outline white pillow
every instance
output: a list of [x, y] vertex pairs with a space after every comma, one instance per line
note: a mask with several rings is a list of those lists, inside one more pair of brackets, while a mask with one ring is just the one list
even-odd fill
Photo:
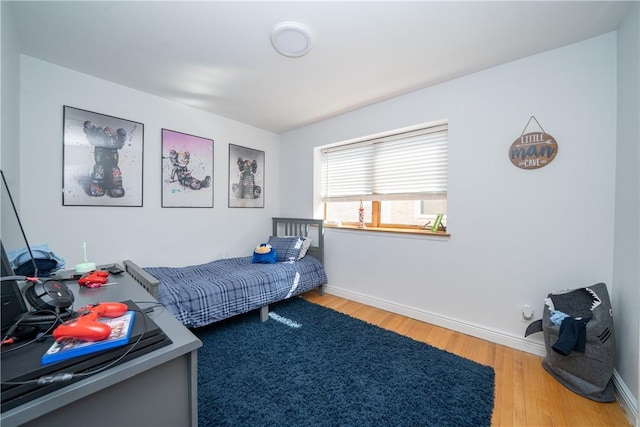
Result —
[[311, 245], [312, 240], [310, 237], [298, 236], [283, 236], [286, 237], [297, 237], [301, 239], [302, 239], [302, 244], [299, 255], [297, 259], [298, 260], [302, 259], [306, 254], [308, 250]]
[[298, 259], [299, 260], [303, 258], [306, 254], [308, 250], [311, 245], [312, 239], [308, 237], [302, 237], [303, 240], [302, 245]]

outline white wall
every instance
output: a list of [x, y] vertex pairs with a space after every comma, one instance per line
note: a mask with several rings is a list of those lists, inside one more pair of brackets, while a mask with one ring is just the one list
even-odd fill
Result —
[[[271, 229], [271, 217], [279, 213], [279, 137], [275, 134], [168, 101], [130, 88], [121, 86], [26, 56], [22, 56], [21, 69], [20, 149], [21, 155], [21, 217], [31, 244], [46, 243], [72, 267], [82, 261], [82, 243], [86, 241], [90, 260], [100, 263], [131, 259], [143, 266], [196, 264], [225, 256], [246, 256], [251, 254], [254, 247], [269, 236]], [[62, 136], [63, 104], [144, 123], [144, 150], [143, 207], [90, 207], [62, 206], [61, 188], [62, 178]], [[198, 136], [214, 139], [214, 208], [161, 208], [161, 127]], [[228, 208], [228, 147], [230, 143], [265, 151], [266, 165], [265, 208]]]
[[[520, 320], [520, 306], [531, 303], [540, 317], [544, 298], [550, 291], [586, 286], [602, 281], [611, 286], [612, 274], [616, 130], [616, 34], [612, 33], [580, 43], [533, 56], [364, 108], [281, 135], [281, 203], [283, 215], [312, 216], [313, 168], [313, 147], [438, 119], [449, 120], [449, 172], [448, 223], [449, 239], [337, 230], [326, 231], [326, 263], [330, 292], [534, 352], [541, 353], [541, 335], [523, 339], [526, 324]], [[522, 132], [532, 114], [559, 143], [559, 154], [551, 164], [538, 170], [521, 170], [512, 165], [508, 157], [509, 146]]]
[[[612, 290], [620, 347], [618, 365], [624, 383], [633, 388], [638, 369], [637, 312], [638, 253], [633, 240], [624, 238], [627, 225], [637, 226], [637, 219], [619, 213], [638, 204], [638, 194], [615, 164], [625, 158], [625, 148], [615, 148], [616, 131], [632, 140], [637, 129], [638, 110], [629, 110], [630, 117], [616, 123], [616, 108], [623, 110], [627, 103], [616, 99], [616, 35], [610, 34], [491, 69], [349, 113], [281, 135], [276, 135], [25, 56], [20, 64], [17, 42], [2, 12], [2, 166], [18, 173], [18, 202], [31, 243], [47, 242], [72, 265], [81, 261], [81, 242], [87, 241], [90, 257], [98, 262], [131, 258], [143, 265], [181, 265], [223, 256], [245, 255], [268, 230], [272, 215], [309, 216], [313, 214], [313, 148], [325, 144], [447, 117], [450, 127], [449, 239], [327, 230], [327, 265], [331, 292], [536, 353], [540, 351], [541, 337], [521, 338], [527, 325], [519, 320], [520, 305], [532, 304], [540, 316], [543, 297], [551, 290], [578, 287], [601, 281], [618, 287]], [[144, 208], [63, 207], [61, 203], [62, 135], [62, 108], [64, 104], [145, 123]], [[215, 139], [214, 209], [160, 209], [160, 131], [162, 127]], [[265, 150], [267, 164], [266, 209], [227, 209], [228, 143]], [[559, 153], [553, 164], [533, 172], [516, 169], [508, 160], [507, 151], [532, 114], [559, 143]], [[637, 17], [622, 37], [622, 53], [636, 50], [630, 61], [637, 61]], [[621, 76], [620, 97], [637, 87], [637, 76]], [[637, 163], [625, 166], [638, 179]], [[616, 229], [615, 247], [613, 235], [613, 221], [623, 221]], [[630, 246], [631, 258], [619, 257]]]
[[[0, 2], [1, 26], [0, 35], [1, 39], [0, 74], [1, 87], [0, 110], [0, 160], [1, 168], [10, 187], [18, 187], [19, 171], [19, 150], [17, 142], [19, 138], [20, 78], [20, 57], [17, 39], [15, 33], [14, 24], [10, 17], [6, 2]], [[21, 240], [20, 232], [15, 229], [16, 222], [13, 218], [11, 204], [2, 188], [1, 216], [0, 228], [3, 244], [7, 247], [11, 247]]]
[[[615, 233], [613, 282], [614, 286], [613, 302], [615, 310], [615, 324], [618, 347], [616, 362], [616, 369], [629, 387], [637, 403], [640, 385], [638, 385], [639, 358], [640, 284], [640, 39], [640, 4], [635, 2], [618, 32], [618, 135], [617, 140]], [[637, 419], [637, 404], [634, 412]]]

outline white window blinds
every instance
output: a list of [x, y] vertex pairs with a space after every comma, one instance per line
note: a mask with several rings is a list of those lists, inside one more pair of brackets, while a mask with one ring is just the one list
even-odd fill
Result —
[[322, 198], [324, 202], [337, 201], [419, 199], [425, 199], [435, 196], [446, 197], [448, 169], [448, 125], [445, 124], [329, 148], [322, 150]]

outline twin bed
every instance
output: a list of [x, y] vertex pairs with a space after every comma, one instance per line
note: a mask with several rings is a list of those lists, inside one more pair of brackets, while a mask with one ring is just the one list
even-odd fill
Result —
[[153, 267], [141, 268], [131, 261], [124, 261], [125, 270], [142, 286], [156, 298], [184, 325], [191, 328], [201, 327], [236, 315], [260, 309], [260, 319], [265, 322], [268, 318], [268, 305], [316, 288], [322, 293], [322, 286], [328, 282], [323, 266], [324, 258], [324, 232], [322, 220], [293, 218], [273, 218], [272, 235], [269, 239], [278, 256], [277, 263], [253, 263], [252, 256], [216, 260], [209, 263], [176, 268], [170, 267]]

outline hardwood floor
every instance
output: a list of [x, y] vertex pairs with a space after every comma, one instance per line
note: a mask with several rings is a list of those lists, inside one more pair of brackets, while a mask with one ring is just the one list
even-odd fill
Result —
[[541, 357], [459, 333], [328, 294], [321, 296], [314, 290], [303, 295], [306, 300], [330, 308], [384, 328], [488, 366], [492, 366], [496, 374], [495, 403], [491, 426], [631, 426], [619, 402], [609, 403], [598, 403], [582, 397], [570, 391], [550, 376], [541, 366]]

